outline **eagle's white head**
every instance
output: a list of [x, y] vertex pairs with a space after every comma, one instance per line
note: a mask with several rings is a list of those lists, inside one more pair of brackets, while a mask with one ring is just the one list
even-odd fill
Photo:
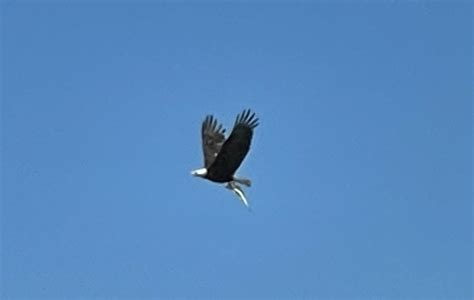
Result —
[[191, 171], [191, 175], [194, 176], [201, 177], [205, 177], [207, 174], [207, 170], [206, 168], [202, 168], [200, 169], [196, 169], [198, 170]]

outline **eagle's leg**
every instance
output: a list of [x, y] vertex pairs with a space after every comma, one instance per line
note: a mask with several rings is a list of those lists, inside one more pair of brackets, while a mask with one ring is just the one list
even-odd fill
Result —
[[249, 207], [248, 202], [242, 189], [233, 181], [231, 181], [227, 183], [226, 188], [232, 190], [239, 198], [244, 204], [248, 209]]
[[251, 180], [246, 178], [241, 178], [233, 177], [233, 181], [237, 182], [237, 183], [245, 185], [245, 186], [250, 187], [251, 185]]

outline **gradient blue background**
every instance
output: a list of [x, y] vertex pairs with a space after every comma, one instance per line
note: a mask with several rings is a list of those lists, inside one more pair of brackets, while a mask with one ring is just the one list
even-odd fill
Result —
[[[228, 298], [391, 298], [468, 299], [473, 296], [472, 227], [472, 5], [468, 3], [377, 3], [221, 4], [102, 2], [63, 4], [56, 2], [37, 4], [2, 1], [2, 95], [1, 298]], [[232, 193], [218, 185], [189, 176], [189, 171], [202, 166], [199, 127], [205, 115], [212, 112], [229, 128], [238, 112], [248, 107], [257, 112], [261, 120], [254, 137], [253, 147], [238, 174], [252, 178], [254, 186], [246, 191], [254, 211], [249, 213]]]

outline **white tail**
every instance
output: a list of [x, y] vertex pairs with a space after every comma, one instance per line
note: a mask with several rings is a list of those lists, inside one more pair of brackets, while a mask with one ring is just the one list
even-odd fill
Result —
[[250, 187], [251, 185], [251, 180], [250, 180], [246, 178], [238, 178], [234, 177], [233, 180], [238, 183], [241, 184], [246, 185], [244, 186]]

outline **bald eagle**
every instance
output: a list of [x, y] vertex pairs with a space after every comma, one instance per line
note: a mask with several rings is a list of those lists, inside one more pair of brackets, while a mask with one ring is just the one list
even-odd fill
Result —
[[198, 169], [191, 172], [191, 175], [200, 177], [218, 183], [225, 183], [226, 188], [231, 190], [237, 195], [248, 209], [249, 205], [242, 188], [239, 184], [251, 187], [251, 180], [244, 178], [239, 178], [235, 177], [235, 173], [243, 161], [249, 151], [253, 134], [253, 130], [258, 126], [258, 118], [248, 109], [237, 115], [232, 131], [227, 139], [225, 139], [225, 130], [212, 115], [208, 115], [204, 120], [201, 128], [202, 146], [204, 157], [204, 168]]

